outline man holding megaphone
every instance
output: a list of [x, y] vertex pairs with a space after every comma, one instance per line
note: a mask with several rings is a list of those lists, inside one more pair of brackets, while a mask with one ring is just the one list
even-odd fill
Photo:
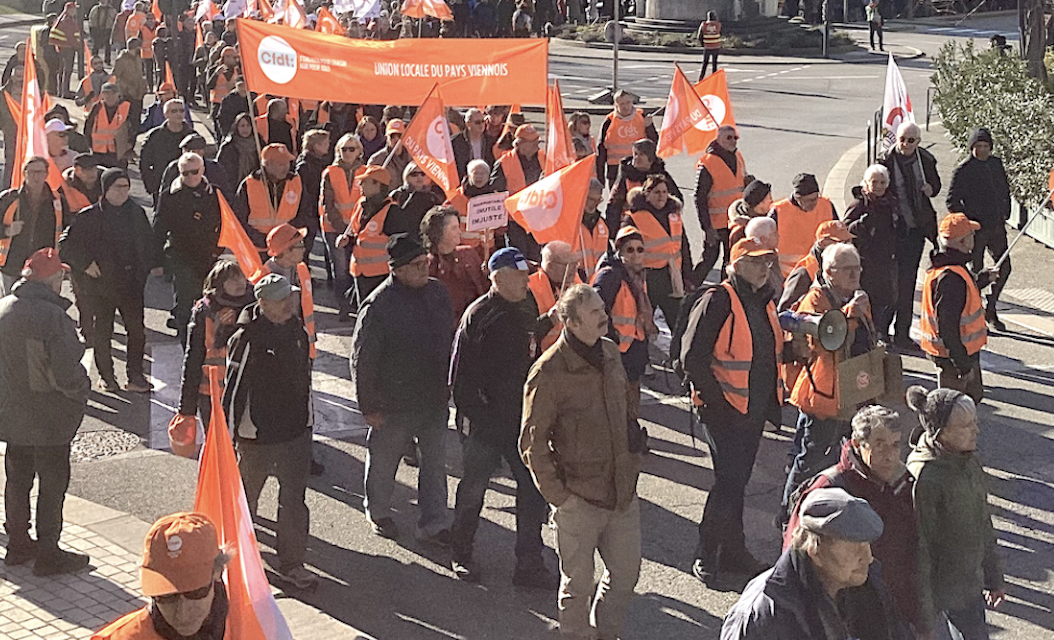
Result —
[[845, 341], [831, 340], [833, 332], [811, 331], [808, 339], [810, 351], [803, 373], [799, 375], [790, 396], [790, 402], [800, 410], [795, 439], [795, 449], [784, 492], [781, 514], [785, 512], [788, 500], [799, 484], [838, 461], [841, 441], [850, 433], [850, 422], [839, 417], [838, 380], [838, 362], [868, 352], [876, 345], [869, 298], [860, 288], [861, 263], [858, 251], [851, 244], [834, 244], [823, 251], [821, 263], [823, 275], [801, 300], [796, 311], [821, 316], [834, 309], [840, 309], [848, 321]]

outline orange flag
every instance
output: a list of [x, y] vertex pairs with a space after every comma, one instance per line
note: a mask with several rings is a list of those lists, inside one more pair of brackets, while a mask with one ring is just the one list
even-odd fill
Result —
[[92, 56], [88, 42], [86, 38], [83, 42], [84, 52], [83, 51], [84, 58], [84, 62], [86, 66], [86, 74], [91, 74], [91, 67], [90, 63]]
[[698, 95], [679, 67], [676, 67], [659, 136], [657, 155], [664, 158], [680, 153], [684, 147], [684, 134], [705, 118], [707, 112]]
[[548, 87], [546, 110], [547, 126], [545, 175], [550, 175], [571, 164], [575, 161], [575, 154], [562, 103], [558, 80]]
[[341, 26], [339, 21], [327, 7], [323, 6], [318, 8], [317, 16], [316, 31], [327, 34], [344, 35], [344, 30]]
[[270, 22], [275, 16], [275, 12], [269, 0], [258, 0], [258, 4], [261, 17], [264, 21]]
[[401, 10], [402, 15], [417, 19], [429, 16], [444, 20], [450, 21], [454, 19], [451, 10], [444, 0], [404, 0]]
[[419, 167], [439, 185], [449, 197], [460, 186], [450, 136], [450, 131], [446, 116], [446, 111], [437, 84], [433, 87], [408, 127], [402, 139], [403, 144]]
[[163, 15], [160, 9], [158, 0], [153, 0], [151, 7], [151, 11], [159, 23], [163, 22]]
[[573, 245], [578, 234], [589, 183], [595, 172], [595, 156], [591, 155], [543, 178], [506, 199], [505, 207], [511, 217], [534, 236], [536, 241], [543, 244], [555, 240], [565, 241]]
[[254, 283], [263, 277], [262, 264], [258, 251], [248, 237], [244, 229], [232, 210], [221, 192], [217, 192], [220, 204], [221, 220], [221, 230], [218, 245], [227, 248], [233, 253], [246, 277]]
[[284, 25], [291, 27], [301, 29], [307, 26], [307, 17], [304, 8], [298, 0], [286, 0], [286, 4], [284, 14]]
[[292, 640], [292, 634], [273, 597], [266, 578], [233, 447], [222, 405], [222, 396], [218, 366], [209, 366], [209, 382], [211, 405], [210, 425], [200, 460], [194, 510], [207, 516], [216, 527], [220, 545], [233, 553], [233, 560], [227, 567], [224, 576], [228, 594], [229, 604], [226, 636], [243, 640]]
[[724, 68], [695, 85], [694, 89], [707, 110], [706, 117], [685, 133], [685, 142], [689, 154], [702, 154], [716, 135], [717, 127], [723, 125], [736, 125], [732, 106], [729, 96]]
[[170, 83], [173, 87], [177, 86], [175, 84], [173, 73], [170, 65], [167, 60], [165, 63], [166, 68], [165, 69], [165, 83]]
[[[11, 172], [12, 178], [11, 188], [19, 188], [24, 180], [23, 165], [26, 160], [35, 156], [49, 158], [43, 115], [46, 111], [45, 98], [41, 93], [37, 77], [35, 59], [32, 46], [27, 45], [24, 67], [23, 93], [18, 128], [18, 139], [16, 143], [14, 165]], [[48, 184], [56, 190], [62, 183], [61, 175], [54, 163], [49, 160]]]

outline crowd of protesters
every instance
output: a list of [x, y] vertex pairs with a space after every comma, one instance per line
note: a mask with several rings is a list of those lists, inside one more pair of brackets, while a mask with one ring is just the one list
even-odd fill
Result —
[[[400, 540], [393, 495], [396, 470], [405, 458], [419, 466], [417, 540], [451, 550], [450, 569], [463, 581], [481, 580], [472, 545], [490, 477], [504, 460], [516, 482], [515, 585], [559, 592], [561, 633], [572, 638], [618, 638], [641, 566], [641, 524], [636, 485], [647, 447], [639, 396], [661, 322], [675, 335], [668, 361], [684, 376], [713, 458], [714, 480], [701, 520], [690, 571], [707, 586], [752, 579], [726, 619], [723, 638], [931, 638], [940, 619], [964, 638], [985, 638], [984, 607], [1003, 600], [1002, 573], [976, 452], [977, 404], [983, 397], [979, 358], [987, 328], [1002, 329], [994, 304], [1011, 268], [984, 269], [984, 254], [1005, 252], [1009, 191], [991, 134], [981, 128], [971, 139], [971, 157], [956, 170], [946, 199], [951, 213], [938, 222], [931, 200], [942, 189], [933, 157], [919, 147], [921, 130], [907, 123], [882, 161], [868, 168], [848, 210], [840, 216], [810, 173], [796, 175], [788, 197], [774, 201], [773, 186], [749, 175], [736, 128], [723, 125], [699, 162], [693, 202], [704, 237], [701, 262], [694, 262], [682, 219], [690, 205], [656, 153], [654, 124], [621, 91], [596, 137], [588, 115], [573, 113], [566, 124], [580, 156], [598, 155], [577, 238], [540, 244], [512, 218], [498, 230], [467, 230], [467, 206], [473, 197], [520, 190], [544, 176], [540, 132], [505, 105], [448, 113], [461, 187], [445, 195], [400, 143], [414, 108], [307, 101], [248, 93], [240, 70], [236, 21], [197, 22], [177, 8], [159, 23], [146, 3], [119, 12], [102, 0], [88, 10], [70, 3], [37, 35], [44, 87], [54, 96], [72, 96], [73, 59], [87, 19], [92, 60], [75, 93], [86, 115], [81, 133], [58, 104], [45, 117], [49, 156], [25, 160], [21, 187], [0, 194], [0, 418], [0, 439], [7, 441], [7, 565], [33, 561], [40, 576], [86, 567], [87, 557], [58, 549], [62, 499], [69, 482], [69, 447], [91, 386], [79, 359], [91, 345], [103, 393], [120, 391], [110, 346], [117, 311], [128, 333], [125, 391], [148, 394], [153, 388], [144, 370], [146, 283], [151, 273], [171, 278], [174, 294], [169, 327], [186, 347], [176, 425], [210, 417], [207, 366], [225, 370], [224, 403], [251, 512], [269, 474], [280, 481], [276, 576], [284, 583], [306, 590], [319, 580], [304, 564], [310, 518], [305, 499], [308, 476], [324, 472], [312, 455], [311, 373], [317, 353], [310, 255], [321, 257], [341, 322], [355, 322], [349, 364], [356, 400], [368, 426], [364, 512], [375, 535]], [[742, 524], [745, 492], [765, 424], [779, 425], [785, 403], [799, 411], [782, 502], [776, 517], [787, 547], [773, 568], [755, 559]], [[907, 400], [922, 425], [911, 431], [894, 410], [871, 403], [844, 406], [837, 397], [839, 364], [882, 346], [929, 355], [938, 369], [940, 390], [907, 389]], [[145, 555], [143, 587], [153, 603], [136, 617], [172, 625], [165, 605], [184, 592], [212, 594], [226, 558], [216, 549], [211, 523], [183, 514], [155, 525], [146, 544], [164, 543], [163, 527], [183, 527], [202, 539], [202, 565], [185, 589], [156, 581]], [[833, 349], [802, 333], [785, 333], [776, 312], [821, 314], [841, 309], [849, 326], [844, 344]], [[227, 205], [265, 265], [253, 284], [219, 244]], [[465, 465], [449, 521], [445, 445], [452, 400]], [[505, 22], [512, 30], [583, 9], [523, 0]], [[398, 16], [392, 7], [369, 21], [345, 19], [349, 37], [388, 37]], [[916, 273], [927, 240], [933, 249], [923, 289], [919, 344], [910, 338]], [[454, 4], [453, 34], [481, 33], [476, 5]], [[25, 50], [20, 47], [3, 72], [7, 96], [21, 96]], [[559, 571], [545, 566], [541, 529], [554, 522]], [[203, 609], [193, 637], [222, 638], [223, 626]], [[0, 101], [0, 123], [9, 149], [18, 134], [9, 101]], [[67, 269], [78, 311], [79, 340], [60, 293]], [[216, 150], [193, 128], [192, 109], [207, 110]], [[29, 536], [29, 492], [38, 475], [37, 540]], [[899, 459], [903, 432], [912, 431], [907, 466]], [[130, 198], [133, 180], [141, 181], [150, 201]], [[594, 584], [594, 551], [604, 561], [604, 578]], [[61, 186], [47, 183], [52, 166], [61, 172]], [[529, 9], [535, 19], [517, 23], [516, 13]], [[995, 283], [985, 305], [980, 290]]]

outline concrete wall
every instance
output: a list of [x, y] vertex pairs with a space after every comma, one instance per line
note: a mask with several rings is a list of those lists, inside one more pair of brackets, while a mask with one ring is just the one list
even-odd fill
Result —
[[778, 0], [639, 0], [646, 2], [645, 17], [652, 19], [698, 21], [704, 20], [708, 11], [714, 10], [722, 21], [729, 21], [760, 16], [776, 16], [778, 11]]

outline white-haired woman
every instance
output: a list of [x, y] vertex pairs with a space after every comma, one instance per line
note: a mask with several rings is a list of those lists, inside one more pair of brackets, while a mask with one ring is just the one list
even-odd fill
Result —
[[888, 169], [878, 164], [867, 167], [861, 186], [853, 188], [854, 201], [847, 210], [844, 218], [849, 231], [856, 236], [853, 241], [860, 254], [862, 267], [861, 286], [870, 298], [874, 322], [880, 338], [886, 339], [896, 300], [896, 249], [899, 230], [902, 224], [897, 213], [897, 201], [894, 192], [889, 189], [890, 180]]

